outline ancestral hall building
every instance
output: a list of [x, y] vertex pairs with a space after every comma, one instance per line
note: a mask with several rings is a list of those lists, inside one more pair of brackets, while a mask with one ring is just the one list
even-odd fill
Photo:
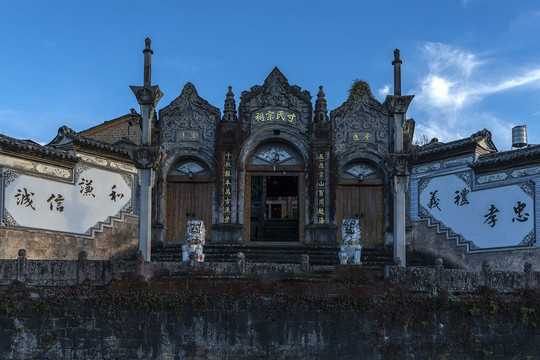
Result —
[[314, 243], [336, 243], [340, 236], [339, 225], [342, 219], [359, 218], [365, 243], [382, 245], [391, 233], [392, 203], [390, 180], [393, 172], [386, 159], [393, 152], [391, 109], [387, 103], [382, 104], [373, 97], [367, 85], [329, 116], [322, 86], [318, 92], [314, 110], [309, 92], [290, 84], [278, 68], [274, 68], [261, 86], [255, 86], [242, 93], [237, 113], [234, 95], [230, 87], [226, 97], [223, 114], [199, 96], [193, 84], [186, 84], [179, 97], [159, 111], [158, 131], [160, 144], [164, 154], [157, 173], [155, 192], [154, 238], [165, 242], [180, 241], [184, 238], [188, 219], [202, 219], [207, 225], [207, 238], [214, 242], [274, 241], [281, 240]]
[[401, 96], [401, 63], [399, 51], [394, 51], [394, 93], [381, 102], [374, 98], [367, 83], [356, 82], [349, 97], [339, 108], [329, 111], [322, 85], [313, 99], [309, 91], [290, 83], [278, 68], [274, 68], [261, 85], [256, 85], [236, 96], [229, 86], [222, 112], [201, 97], [193, 84], [187, 83], [179, 96], [168, 105], [158, 110], [157, 104], [162, 95], [158, 87], [151, 84], [150, 40], [145, 47], [145, 85], [132, 88], [142, 109], [78, 133], [66, 127], [59, 128], [57, 137], [45, 146], [0, 135], [1, 258], [15, 258], [18, 249], [25, 248], [30, 258], [76, 258], [79, 251], [85, 250], [91, 258], [108, 258], [138, 247], [148, 261], [151, 257], [150, 242], [168, 244], [184, 242], [188, 220], [202, 220], [206, 227], [206, 243], [265, 244], [278, 242], [297, 243], [313, 246], [339, 243], [343, 219], [358, 219], [361, 227], [361, 244], [372, 247], [389, 246], [405, 266], [406, 245], [410, 252], [445, 258], [457, 267], [478, 267], [481, 259], [505, 257], [505, 266], [521, 267], [523, 262], [537, 260], [536, 233], [540, 194], [536, 186], [540, 171], [540, 148], [536, 146], [503, 153], [498, 152], [487, 129], [445, 145], [435, 140], [422, 147], [412, 145], [415, 121], [405, 116], [413, 96]]

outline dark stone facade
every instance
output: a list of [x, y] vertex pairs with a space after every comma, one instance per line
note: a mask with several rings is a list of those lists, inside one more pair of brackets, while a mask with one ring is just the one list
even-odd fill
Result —
[[[391, 242], [391, 182], [392, 170], [386, 161], [393, 148], [392, 112], [389, 105], [379, 103], [367, 87], [329, 115], [322, 86], [313, 105], [311, 93], [295, 85], [291, 85], [279, 69], [274, 68], [262, 84], [241, 93], [238, 111], [231, 86], [226, 95], [223, 113], [200, 97], [191, 83], [186, 84], [180, 96], [159, 112], [157, 124], [160, 145], [164, 153], [156, 179], [154, 194], [153, 240], [166, 243], [178, 241], [180, 234], [172, 230], [173, 224], [184, 222], [192, 214], [200, 214], [207, 210], [205, 226], [212, 229], [207, 241], [236, 243], [263, 239], [261, 230], [270, 214], [271, 203], [256, 204], [253, 198], [253, 182], [263, 177], [264, 184], [270, 177], [293, 178], [298, 184], [294, 206], [297, 234], [290, 239], [310, 244], [323, 243], [337, 243], [341, 220], [346, 216], [364, 217], [357, 211], [350, 210], [351, 214], [342, 214], [339, 210], [347, 200], [339, 198], [338, 179], [345, 178], [346, 185], [377, 185], [377, 207], [381, 208], [376, 227], [377, 240], [370, 241], [381, 245]], [[179, 191], [190, 191], [190, 182], [209, 183], [212, 195], [206, 210], [195, 208], [182, 208], [180, 215], [174, 215], [170, 202], [183, 196]], [[364, 176], [377, 180], [360, 183]], [[361, 179], [355, 184], [356, 178], [360, 175]], [[285, 214], [284, 205], [280, 211]]]

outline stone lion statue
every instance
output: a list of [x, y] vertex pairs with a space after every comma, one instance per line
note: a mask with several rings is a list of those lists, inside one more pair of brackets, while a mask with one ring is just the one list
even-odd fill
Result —
[[182, 261], [188, 261], [190, 257], [194, 257], [195, 261], [202, 262], [204, 261], [205, 256], [203, 252], [203, 247], [205, 243], [205, 229], [203, 221], [199, 220], [189, 220], [186, 232], [186, 244], [182, 246]]
[[350, 263], [358, 265], [362, 264], [361, 263], [361, 246], [360, 242], [361, 236], [361, 231], [358, 219], [343, 219], [341, 228], [342, 232], [342, 237], [340, 245], [340, 251], [338, 255], [341, 265], [346, 265]]

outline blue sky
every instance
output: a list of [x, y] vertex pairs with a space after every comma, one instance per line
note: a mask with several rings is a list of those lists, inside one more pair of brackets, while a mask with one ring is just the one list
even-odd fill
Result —
[[291, 83], [298, 85], [316, 95], [319, 85], [323, 85], [330, 110], [346, 101], [348, 89], [355, 78], [368, 81], [374, 94], [381, 102], [393, 89], [393, 49], [400, 48], [403, 62], [403, 94], [416, 95], [407, 115], [417, 120], [416, 136], [436, 137], [445, 142], [464, 137], [484, 128], [490, 129], [499, 150], [509, 150], [511, 143], [511, 127], [527, 124], [530, 144], [540, 143], [540, 6], [537, 0], [355, 1], [280, 0], [272, 1], [34, 1], [6, 1], [1, 8], [2, 54], [0, 58], [0, 134], [46, 143], [52, 140], [60, 126], [65, 125], [79, 131], [128, 113], [131, 107], [140, 110], [128, 85], [142, 85], [144, 38], [151, 37], [154, 52], [152, 80], [165, 94], [157, 108], [164, 107], [177, 97], [186, 82], [193, 82], [200, 95], [215, 106], [222, 108], [227, 86], [232, 85], [238, 103], [241, 92], [263, 82], [274, 66], [278, 66]]

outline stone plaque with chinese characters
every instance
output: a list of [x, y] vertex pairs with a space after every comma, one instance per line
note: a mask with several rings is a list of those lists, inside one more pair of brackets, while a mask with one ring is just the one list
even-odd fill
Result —
[[223, 223], [231, 223], [232, 209], [233, 204], [232, 203], [233, 194], [232, 191], [232, 175], [233, 167], [232, 165], [233, 157], [231, 152], [226, 152], [224, 156], [224, 160], [223, 193]]
[[201, 136], [200, 131], [196, 130], [188, 129], [180, 129], [182, 130], [177, 130], [175, 133], [175, 137], [177, 142], [188, 141], [195, 141], [200, 142], [201, 140]]
[[294, 125], [298, 124], [297, 123], [297, 114], [289, 110], [282, 109], [276, 108], [265, 108], [267, 109], [255, 111], [251, 115], [251, 119], [252, 125], [279, 123]]
[[348, 132], [348, 141], [349, 143], [368, 142], [374, 142], [374, 137], [373, 132], [369, 131], [356, 131], [352, 132]]
[[61, 182], [10, 172], [9, 180], [5, 190], [5, 203], [4, 212], [8, 225], [80, 234], [90, 234], [91, 228], [102, 222], [108, 222], [110, 218], [120, 216], [122, 212], [130, 212], [133, 179], [120, 174], [93, 168], [83, 170], [79, 173], [74, 183]]
[[515, 184], [479, 190], [471, 189], [470, 173], [460, 173], [452, 175], [448, 175], [424, 179], [419, 186], [419, 218], [431, 217], [433, 221], [439, 222], [460, 236], [462, 240], [470, 242], [473, 249], [478, 249], [530, 245], [534, 244], [535, 238], [534, 213], [534, 202], [532, 196], [534, 192], [534, 185], [529, 183]]
[[317, 185], [316, 189], [317, 197], [317, 224], [326, 224], [326, 211], [325, 213], [326, 205], [326, 175], [327, 163], [326, 159], [325, 154], [321, 152], [322, 153], [317, 153]]

